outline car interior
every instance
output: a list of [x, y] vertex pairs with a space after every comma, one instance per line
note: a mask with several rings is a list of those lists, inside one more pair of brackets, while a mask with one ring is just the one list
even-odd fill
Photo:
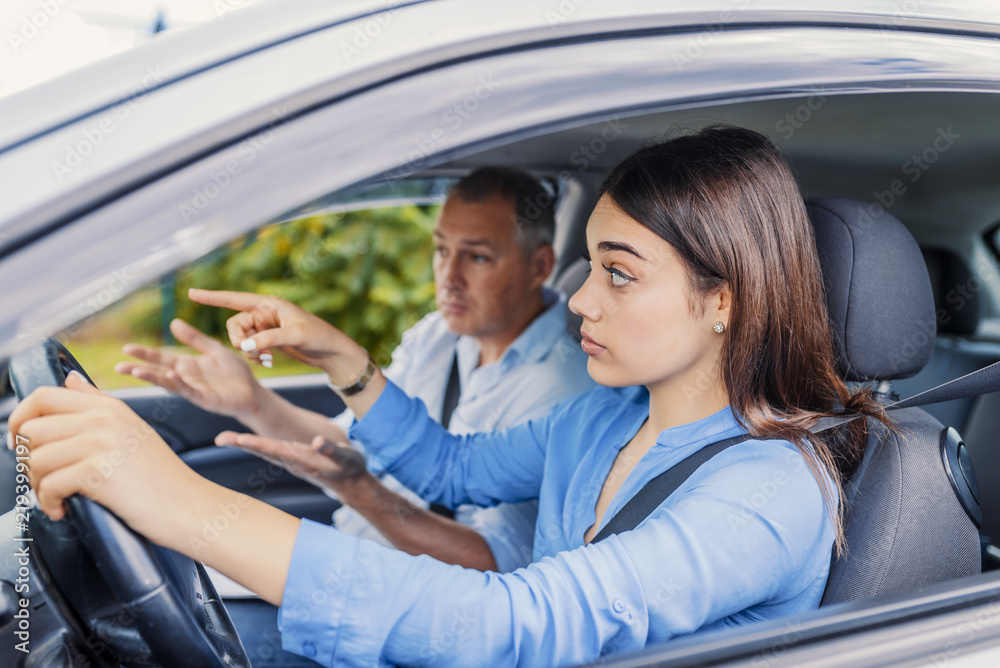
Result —
[[[788, 152], [809, 206], [823, 268], [832, 326], [844, 376], [849, 382], [869, 385], [889, 404], [1000, 361], [1000, 259], [995, 238], [1000, 221], [1000, 136], [995, 131], [1000, 95], [946, 91], [836, 94], [809, 89], [797, 95], [705, 106], [651, 110], [548, 130], [458, 156], [403, 180], [374, 179], [305, 204], [282, 218], [411, 202], [441, 202], [452, 180], [482, 164], [524, 168], [550, 183], [558, 193], [556, 249], [558, 260], [549, 284], [571, 294], [585, 278], [584, 231], [603, 174], [639, 145], [717, 121], [756, 129], [773, 138]], [[834, 564], [823, 605], [890, 594], [1000, 568], [1000, 488], [988, 483], [1000, 469], [992, 441], [1000, 426], [999, 395], [987, 394], [893, 412], [898, 430], [874, 428], [864, 462], [846, 488], [848, 552]], [[203, 411], [154, 387], [117, 391], [197, 472], [302, 517], [327, 522], [338, 503], [273, 465], [233, 449], [209, 447], [218, 431], [240, 428], [235, 421]], [[299, 405], [334, 416], [343, 408], [320, 375], [268, 379], [267, 385]], [[0, 480], [10, 480], [13, 462], [5, 453], [0, 461]], [[0, 503], [13, 507], [13, 489], [0, 486]], [[15, 400], [5, 395], [0, 414], [9, 414]]]

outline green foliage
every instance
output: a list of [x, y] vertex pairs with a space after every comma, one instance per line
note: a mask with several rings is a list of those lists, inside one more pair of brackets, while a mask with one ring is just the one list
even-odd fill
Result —
[[210, 334], [225, 338], [225, 321], [233, 312], [191, 303], [186, 296], [189, 287], [247, 291], [280, 296], [327, 320], [367, 348], [380, 362], [385, 364], [404, 331], [435, 306], [432, 267], [433, 246], [431, 237], [438, 208], [408, 206], [396, 208], [353, 212], [306, 218], [262, 229], [233, 242], [197, 262], [177, 272], [175, 290], [178, 316]]

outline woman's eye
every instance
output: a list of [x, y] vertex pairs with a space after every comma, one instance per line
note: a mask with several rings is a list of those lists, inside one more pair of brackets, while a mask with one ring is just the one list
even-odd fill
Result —
[[608, 272], [611, 286], [615, 288], [622, 288], [628, 285], [631, 281], [636, 280], [632, 277], [627, 275], [615, 268], [602, 265], [604, 269]]

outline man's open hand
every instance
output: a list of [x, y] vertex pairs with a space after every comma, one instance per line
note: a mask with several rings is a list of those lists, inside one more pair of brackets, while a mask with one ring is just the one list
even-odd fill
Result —
[[345, 485], [356, 481], [367, 473], [364, 455], [348, 446], [335, 444], [320, 436], [315, 437], [310, 444], [268, 438], [253, 434], [224, 431], [216, 437], [215, 444], [237, 446], [281, 467], [298, 477], [318, 487], [337, 492]]

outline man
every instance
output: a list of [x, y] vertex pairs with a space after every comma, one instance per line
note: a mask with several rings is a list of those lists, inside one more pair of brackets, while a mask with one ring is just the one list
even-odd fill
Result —
[[[438, 309], [405, 333], [385, 374], [406, 392], [423, 400], [432, 416], [454, 433], [495, 430], [546, 414], [557, 403], [594, 386], [586, 371], [585, 355], [566, 329], [566, 297], [542, 287], [555, 262], [552, 241], [554, 229], [553, 199], [541, 184], [524, 172], [494, 167], [478, 169], [456, 183], [444, 206], [434, 234], [434, 271]], [[386, 542], [414, 554], [428, 554], [440, 560], [482, 570], [511, 571], [530, 562], [537, 503], [505, 504], [490, 509], [459, 508], [455, 515], [457, 522], [426, 509], [426, 504], [388, 475], [379, 479], [379, 462], [369, 462], [373, 475], [351, 449], [329, 448], [319, 452], [307, 445], [318, 435], [333, 443], [344, 442], [352, 417], [348, 412], [333, 420], [295, 406], [258, 384], [238, 354], [179, 320], [170, 325], [177, 339], [203, 353], [193, 357], [132, 345], [123, 350], [143, 361], [116, 365], [116, 370], [155, 383], [180, 394], [205, 409], [235, 417], [257, 435], [224, 432], [215, 439], [219, 445], [236, 445], [262, 455], [336, 495], [345, 505], [334, 514], [335, 526], [350, 533]], [[211, 292], [192, 291], [192, 299], [211, 304]], [[449, 384], [455, 402], [445, 410]]]

